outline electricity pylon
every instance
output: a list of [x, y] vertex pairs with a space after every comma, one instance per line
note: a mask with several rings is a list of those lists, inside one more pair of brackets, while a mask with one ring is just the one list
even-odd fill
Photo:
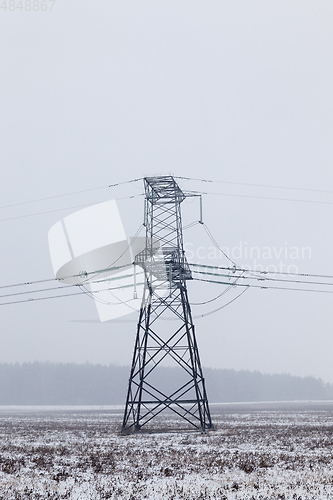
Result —
[[[186, 281], [193, 278], [185, 256], [183, 245], [182, 223], [180, 205], [186, 196], [171, 175], [161, 177], [148, 177], [144, 179], [145, 193], [146, 248], [135, 257], [135, 264], [143, 268], [145, 276], [145, 283], [137, 330], [122, 429], [122, 433], [139, 430], [165, 409], [169, 409], [203, 432], [212, 427], [211, 419], [203, 374], [201, 366], [187, 290]], [[163, 389], [154, 377], [156, 369], [165, 360], [171, 358], [182, 369], [177, 386], [171, 390]]]

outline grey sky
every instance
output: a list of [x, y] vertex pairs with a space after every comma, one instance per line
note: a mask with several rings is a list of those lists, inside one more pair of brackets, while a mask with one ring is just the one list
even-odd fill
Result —
[[[55, 0], [52, 11], [0, 11], [0, 112], [1, 206], [115, 183], [146, 175], [170, 174], [228, 181], [327, 190], [333, 190], [332, 47], [333, 4], [329, 1], [119, 1], [99, 2]], [[250, 290], [240, 299], [216, 314], [196, 321], [203, 365], [319, 376], [333, 383], [332, 350], [332, 295], [285, 291]], [[237, 258], [238, 265], [296, 265], [299, 271], [333, 275], [332, 242], [332, 205], [211, 195], [204, 197], [204, 220], [221, 246], [234, 250], [243, 247]], [[94, 302], [85, 296], [1, 307], [0, 361], [31, 361], [35, 360], [130, 363], [136, 323], [99, 324]], [[53, 277], [46, 238], [49, 227], [76, 208], [32, 217], [1, 221], [1, 284], [7, 284]], [[143, 185], [138, 184], [1, 209], [0, 219], [92, 203], [140, 193]], [[183, 188], [230, 194], [303, 199], [333, 203], [333, 194], [181, 181]], [[119, 209], [129, 236], [134, 234], [143, 220], [142, 198], [118, 201]], [[200, 226], [185, 231], [186, 247], [208, 264], [212, 244]], [[215, 285], [189, 284], [190, 297], [199, 302], [217, 294]], [[183, 205], [184, 221], [198, 220], [198, 202], [188, 200]], [[302, 258], [291, 259], [292, 249], [310, 248]], [[193, 307], [194, 316], [216, 308], [212, 306]], [[264, 258], [264, 246], [272, 249], [272, 258]], [[251, 246], [259, 248], [249, 258]], [[227, 294], [217, 305], [230, 300]]]

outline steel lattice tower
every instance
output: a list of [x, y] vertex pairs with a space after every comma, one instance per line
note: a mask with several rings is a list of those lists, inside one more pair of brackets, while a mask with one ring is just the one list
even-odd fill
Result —
[[[168, 408], [189, 422], [196, 428], [203, 431], [212, 427], [209, 407], [187, 291], [186, 281], [192, 278], [183, 247], [182, 223], [180, 205], [186, 197], [172, 176], [145, 178], [145, 210], [146, 244], [145, 249], [135, 257], [135, 263], [144, 269], [145, 283], [137, 330], [122, 429], [122, 433], [139, 430], [162, 411]], [[171, 358], [182, 370], [176, 388], [169, 393], [154, 383], [154, 372], [163, 360]]]

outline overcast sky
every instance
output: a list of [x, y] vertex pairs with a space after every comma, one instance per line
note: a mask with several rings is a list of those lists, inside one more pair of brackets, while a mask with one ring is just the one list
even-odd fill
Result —
[[[333, 275], [332, 238], [333, 191], [333, 64], [333, 5], [331, 1], [278, 0], [264, 1], [183, 1], [128, 1], [46, 0], [47, 11], [0, 9], [0, 61], [1, 261], [1, 285], [53, 278], [47, 240], [48, 229], [61, 218], [77, 210], [75, 207], [142, 193], [142, 182], [113, 188], [105, 186], [147, 175], [171, 174], [226, 182], [210, 184], [191, 181], [179, 181], [183, 188], [222, 194], [203, 196], [204, 220], [220, 246], [227, 247], [239, 266], [295, 266], [299, 272]], [[212, 315], [195, 321], [203, 366], [316, 376], [333, 383], [332, 294], [252, 289], [229, 306]], [[126, 317], [133, 322], [100, 324], [94, 302], [86, 296], [1, 306], [0, 362], [51, 361], [130, 364], [134, 342], [136, 314]], [[212, 244], [199, 224], [183, 233], [192, 262], [229, 264], [224, 257], [212, 258]], [[128, 236], [134, 235], [143, 220], [143, 197], [117, 202]], [[195, 303], [212, 298], [221, 290], [218, 286], [195, 282], [189, 284], [189, 296]], [[182, 205], [185, 223], [199, 220], [198, 201], [186, 200]], [[236, 296], [233, 291], [212, 304], [192, 307], [194, 316], [207, 313]], [[11, 207], [4, 206], [98, 187], [103, 189]], [[319, 190], [304, 191], [234, 184], [230, 182]], [[18, 288], [1, 290], [1, 294], [18, 292]], [[285, 201], [286, 197], [308, 202]], [[47, 211], [32, 217], [20, 217]]]

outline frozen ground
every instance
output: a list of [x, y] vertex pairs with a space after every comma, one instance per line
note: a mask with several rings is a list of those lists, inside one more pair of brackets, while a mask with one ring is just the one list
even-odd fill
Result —
[[[7, 499], [153, 499], [262, 499], [333, 499], [333, 402], [319, 403], [253, 404], [215, 405], [211, 407], [215, 429], [205, 434], [181, 431], [170, 433], [156, 432], [125, 436], [119, 435], [122, 414], [121, 409], [108, 407], [100, 408], [28, 408], [0, 407], [0, 499]], [[168, 414], [163, 421], [156, 422], [156, 426], [166, 425], [181, 428]]]

